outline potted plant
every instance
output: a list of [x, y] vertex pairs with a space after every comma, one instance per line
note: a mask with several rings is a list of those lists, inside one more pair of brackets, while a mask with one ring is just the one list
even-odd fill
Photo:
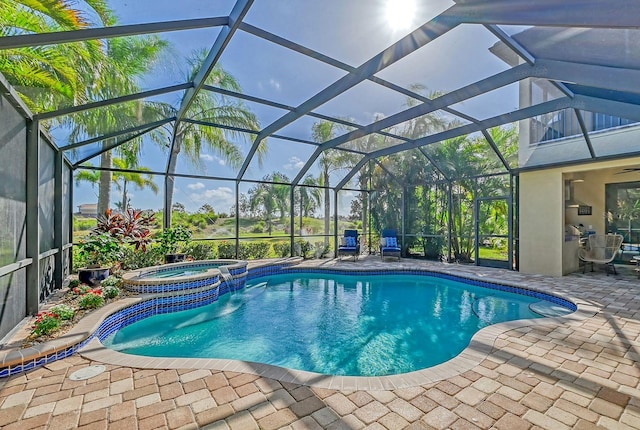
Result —
[[117, 238], [108, 233], [102, 232], [92, 232], [79, 242], [79, 256], [85, 263], [87, 267], [78, 269], [78, 279], [82, 282], [91, 285], [96, 285], [102, 280], [108, 277], [113, 264], [118, 260], [120, 249], [120, 243]]
[[187, 255], [178, 251], [181, 250], [190, 242], [192, 235], [191, 231], [182, 226], [176, 226], [176, 227], [164, 229], [157, 237], [161, 250], [165, 256], [165, 263], [172, 263], [186, 260], [185, 259]]

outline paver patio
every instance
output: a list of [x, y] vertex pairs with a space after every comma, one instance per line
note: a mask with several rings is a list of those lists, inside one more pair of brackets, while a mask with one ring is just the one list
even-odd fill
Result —
[[363, 429], [551, 429], [640, 428], [640, 282], [631, 271], [617, 276], [605, 276], [604, 271], [557, 278], [470, 266], [446, 265], [416, 260], [381, 263], [379, 257], [370, 256], [359, 261], [313, 260], [302, 264], [363, 268], [383, 265], [393, 267], [437, 267], [451, 272], [521, 283], [572, 298], [590, 312], [580, 319], [538, 320], [535, 324], [503, 330], [494, 340], [489, 354], [465, 372], [429, 383], [413, 384], [405, 379], [401, 389], [330, 389], [285, 382], [287, 372], [278, 380], [247, 372], [200, 369], [144, 369], [106, 363], [107, 371], [87, 380], [72, 381], [69, 374], [93, 364], [103, 364], [78, 354], [26, 373], [0, 380], [0, 429], [68, 428], [99, 429], [203, 428], [212, 429]]

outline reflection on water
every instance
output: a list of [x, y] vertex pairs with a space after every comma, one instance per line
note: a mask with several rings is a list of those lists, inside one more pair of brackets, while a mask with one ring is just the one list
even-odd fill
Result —
[[270, 276], [268, 284], [258, 278], [241, 290], [221, 296], [217, 302], [194, 310], [155, 316], [125, 327], [105, 342], [109, 347], [125, 352], [149, 356], [223, 358], [251, 361], [328, 374], [376, 376], [408, 372], [436, 365], [453, 358], [463, 350], [477, 331], [490, 324], [524, 318], [541, 318], [530, 307], [540, 299], [473, 286], [449, 280], [410, 275], [365, 276], [302, 274]]

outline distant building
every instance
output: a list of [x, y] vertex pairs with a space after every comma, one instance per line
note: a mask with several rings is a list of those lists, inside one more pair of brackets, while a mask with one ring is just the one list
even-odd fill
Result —
[[82, 217], [89, 217], [96, 218], [97, 216], [97, 204], [82, 204], [78, 206], [79, 212], [78, 210], [78, 215]]

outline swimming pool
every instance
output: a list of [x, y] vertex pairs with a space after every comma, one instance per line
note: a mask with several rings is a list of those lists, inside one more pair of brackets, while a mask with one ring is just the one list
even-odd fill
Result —
[[214, 303], [195, 309], [150, 317], [121, 329], [102, 341], [106, 346], [121, 352], [146, 356], [171, 357], [225, 358], [256, 362], [326, 374], [361, 376], [378, 376], [410, 372], [443, 363], [459, 354], [478, 330], [495, 323], [524, 318], [541, 318], [541, 314], [558, 315], [571, 313], [570, 304], [540, 293], [528, 292], [529, 296], [476, 286], [454, 280], [422, 275], [392, 274], [363, 275], [304, 273], [292, 273], [254, 279], [248, 282], [244, 289], [223, 295]]

